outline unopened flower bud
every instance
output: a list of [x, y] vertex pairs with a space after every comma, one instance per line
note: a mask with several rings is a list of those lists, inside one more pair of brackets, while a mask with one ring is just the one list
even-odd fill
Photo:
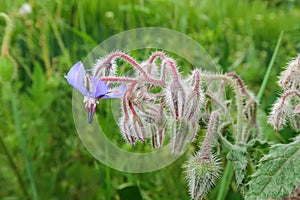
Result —
[[199, 93], [192, 91], [188, 96], [185, 108], [185, 119], [192, 122], [197, 123], [200, 117], [200, 109], [203, 103], [203, 99], [201, 95]]
[[300, 65], [299, 61], [300, 55], [299, 57], [290, 61], [285, 71], [282, 72], [279, 77], [279, 83], [278, 81], [279, 86], [286, 90], [290, 89], [291, 90], [299, 90], [300, 88]]
[[134, 145], [136, 140], [136, 137], [132, 134], [133, 132], [132, 127], [129, 125], [128, 120], [129, 122], [128, 118], [123, 116], [124, 117], [120, 118], [119, 125], [120, 123], [121, 132], [125, 140], [131, 144], [132, 145]]
[[297, 131], [300, 131], [300, 114], [292, 114], [289, 118], [290, 124], [293, 129]]
[[296, 106], [294, 110], [294, 114], [299, 114], [300, 112], [300, 104], [296, 105]]
[[93, 67], [93, 75], [97, 77], [106, 77], [111, 76], [109, 77], [114, 77], [116, 73], [116, 65], [114, 61], [108, 61], [104, 58], [99, 58], [101, 59], [97, 59]]
[[158, 72], [158, 66], [154, 63], [150, 63], [146, 61], [146, 62], [141, 63], [141, 67], [146, 71], [148, 75], [155, 77], [157, 77], [159, 73]]
[[152, 124], [150, 125], [151, 133], [151, 144], [153, 148], [158, 148], [162, 147], [165, 135], [166, 127], [166, 126], [164, 123], [162, 126], [159, 124]]
[[166, 92], [167, 101], [169, 105], [172, 116], [177, 120], [183, 117], [184, 116], [186, 97], [186, 93], [182, 85], [179, 81], [173, 81]]
[[198, 152], [189, 160], [185, 166], [186, 171], [187, 175], [189, 190], [191, 198], [195, 200], [202, 199], [210, 190], [215, 184], [220, 175], [221, 169], [220, 163], [216, 157], [212, 154], [211, 153], [208, 157], [202, 155], [201, 152]]
[[272, 110], [269, 117], [268, 122], [271, 125], [277, 130], [280, 130], [286, 123], [286, 118], [287, 114], [288, 106], [286, 102], [281, 99], [283, 98], [279, 98], [275, 103], [273, 106]]
[[171, 128], [170, 132], [171, 136], [171, 152], [174, 153], [179, 153], [185, 150], [188, 145], [190, 144], [193, 139], [195, 135], [195, 130], [193, 129], [192, 122], [182, 119], [178, 119], [180, 120], [175, 120], [171, 121]]
[[132, 115], [131, 120], [129, 122], [130, 124], [128, 125], [132, 126], [133, 132], [134, 130], [134, 134], [140, 141], [144, 142], [146, 138], [146, 134], [143, 122], [139, 116], [137, 115]]
[[164, 113], [163, 106], [164, 105], [160, 105], [155, 115], [152, 115], [152, 122], [150, 122], [150, 123], [151, 143], [153, 148], [158, 148], [162, 147], [164, 141], [166, 129], [167, 129], [167, 121]]

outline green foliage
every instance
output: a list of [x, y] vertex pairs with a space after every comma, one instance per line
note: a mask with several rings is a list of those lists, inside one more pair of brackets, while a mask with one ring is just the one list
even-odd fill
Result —
[[[281, 29], [285, 32], [271, 72], [265, 92], [261, 99], [258, 119], [261, 123], [263, 139], [275, 143], [281, 142], [288, 144], [272, 145], [269, 157], [269, 143], [252, 140], [246, 147], [236, 144], [230, 149], [227, 158], [232, 162], [224, 162], [224, 173], [210, 199], [234, 199], [241, 196], [234, 182], [242, 186], [250, 180], [247, 197], [255, 199], [255, 195], [281, 197], [291, 194], [299, 179], [299, 137], [289, 144], [289, 139], [295, 137], [297, 133], [287, 128], [280, 132], [274, 132], [265, 122], [270, 106], [274, 102], [278, 92], [276, 84], [277, 76], [285, 64], [300, 51], [299, 33], [300, 1], [277, 1], [195, 0], [178, 1], [172, 0], [139, 1], [125, 0], [118, 1], [96, 0], [44, 0], [40, 1], [10, 0], [0, 0], [0, 11], [8, 14], [14, 21], [14, 30], [11, 38], [10, 55], [18, 65], [18, 70], [12, 68], [0, 60], [0, 75], [8, 80], [16, 73], [15, 77], [9, 85], [0, 82], [0, 136], [8, 151], [0, 145], [0, 199], [25, 199], [28, 194], [33, 199], [25, 163], [31, 161], [32, 178], [36, 183], [38, 199], [119, 199], [125, 193], [135, 193], [135, 198], [140, 194], [143, 199], [189, 199], [184, 177], [181, 166], [187, 157], [181, 158], [166, 169], [145, 174], [128, 174], [112, 170], [96, 162], [84, 148], [76, 134], [72, 116], [71, 96], [72, 92], [63, 77], [72, 64], [85, 57], [97, 44], [115, 34], [128, 29], [147, 26], [170, 28], [189, 35], [205, 48], [224, 72], [233, 70], [240, 74], [246, 84], [257, 94], [274, 50]], [[98, 109], [101, 126], [106, 129], [113, 143], [120, 144], [122, 148], [129, 148], [124, 143], [115, 126], [111, 126], [112, 117], [107, 115], [109, 107]], [[23, 156], [12, 108], [11, 96], [8, 91], [12, 92], [16, 100], [15, 110], [17, 110], [19, 127], [27, 145], [28, 157]], [[33, 12], [22, 16], [17, 12], [23, 3], [30, 3]], [[0, 20], [0, 42], [4, 38], [5, 22]], [[255, 172], [258, 160], [265, 155]], [[222, 151], [222, 162], [226, 157]], [[17, 166], [15, 171], [11, 162]], [[184, 71], [190, 71], [187, 66]], [[8, 69], [2, 68], [4, 64]]]
[[236, 181], [239, 187], [241, 187], [246, 174], [247, 160], [247, 149], [245, 144], [241, 143], [233, 146], [232, 147], [227, 155], [227, 159], [232, 162], [233, 167], [235, 174]]
[[266, 155], [261, 159], [256, 172], [252, 175], [251, 180], [249, 183], [249, 189], [246, 195], [246, 199], [263, 199], [278, 198], [282, 198], [291, 194], [296, 187], [300, 181], [300, 136], [297, 136], [294, 141], [288, 144], [276, 144], [271, 146], [269, 154]]

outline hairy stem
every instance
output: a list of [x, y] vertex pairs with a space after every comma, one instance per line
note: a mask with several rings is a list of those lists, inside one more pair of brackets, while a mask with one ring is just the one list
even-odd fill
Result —
[[237, 81], [237, 82], [239, 85], [241, 89], [242, 95], [247, 95], [248, 93], [242, 80], [239, 75], [238, 75], [234, 72], [230, 72], [225, 74], [228, 76], [234, 77]]
[[124, 77], [103, 77], [101, 78], [100, 79], [100, 80], [108, 82], [115, 82], [122, 83], [120, 82], [126, 83], [130, 83], [145, 82], [162, 87], [166, 87], [166, 83], [163, 82], [163, 81], [151, 78], [147, 77], [149, 78], [141, 78], [137, 79]]
[[210, 157], [211, 147], [211, 140], [214, 130], [216, 127], [217, 119], [218, 115], [218, 111], [213, 111], [211, 114], [207, 128], [206, 135], [202, 145], [201, 152], [201, 156], [205, 158], [206, 158]]
[[194, 88], [194, 92], [199, 92], [200, 80], [200, 72], [197, 70], [195, 70], [193, 76], [194, 74], [194, 80], [195, 78], [194, 83], [195, 81]]
[[139, 71], [143, 74], [144, 77], [148, 77], [148, 75], [142, 68], [138, 62], [128, 55], [122, 52], [113, 52], [115, 53], [111, 53], [107, 58], [107, 62], [111, 63], [111, 62], [117, 58], [121, 58], [125, 60], [133, 66]]
[[158, 51], [156, 52], [154, 52], [149, 58], [149, 63], [153, 63], [157, 58], [161, 58], [162, 60], [168, 57], [162, 52]]
[[179, 74], [174, 60], [170, 58], [166, 58], [162, 64], [162, 65], [166, 66], [167, 65], [170, 67], [171, 71], [172, 77], [175, 81], [179, 81]]
[[226, 75], [203, 75], [202, 74], [203, 78], [210, 80], [223, 80], [229, 84], [230, 85], [231, 85], [235, 93], [236, 100], [237, 114], [236, 121], [237, 119], [236, 126], [236, 141], [243, 141], [244, 139], [242, 132], [243, 132], [242, 130], [243, 112], [243, 100], [240, 88], [236, 83], [236, 82]]
[[299, 100], [300, 98], [300, 92], [296, 90], [289, 90], [285, 92], [282, 96], [282, 105], [288, 97], [292, 95], [294, 95], [298, 96]]

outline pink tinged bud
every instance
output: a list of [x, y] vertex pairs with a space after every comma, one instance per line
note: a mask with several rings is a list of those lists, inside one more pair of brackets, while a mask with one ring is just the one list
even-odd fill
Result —
[[175, 120], [171, 121], [171, 128], [170, 132], [171, 142], [171, 152], [174, 153], [179, 153], [185, 150], [186, 148], [191, 142], [194, 137], [195, 133], [192, 123], [183, 119], [178, 119], [180, 120]]
[[269, 117], [268, 122], [271, 125], [277, 130], [280, 130], [286, 123], [287, 109], [288, 111], [287, 104], [282, 98], [281, 98], [277, 100], [273, 106], [272, 110]]
[[101, 59], [97, 59], [93, 67], [93, 75], [97, 77], [108, 77], [108, 76], [112, 77], [116, 75], [116, 64], [112, 61], [107, 60], [107, 58], [99, 58]]
[[290, 62], [289, 63], [286, 69], [280, 74], [279, 79], [279, 83], [278, 81], [279, 86], [286, 90], [299, 90], [300, 88], [300, 66], [299, 61], [300, 57], [297, 57], [299, 58], [293, 60]]
[[289, 119], [291, 127], [295, 130], [298, 131], [300, 131], [300, 114], [294, 114], [290, 115]]
[[163, 144], [164, 139], [165, 135], [166, 127], [166, 119], [163, 108], [163, 106], [162, 104], [158, 106], [153, 105], [149, 106], [148, 104], [147, 109], [143, 109], [143, 111], [141, 114], [141, 118], [144, 122], [148, 124], [147, 127], [149, 128], [148, 130], [150, 131], [151, 143], [153, 148], [160, 148]]
[[146, 138], [146, 134], [144, 126], [142, 121], [139, 116], [135, 115], [133, 115], [130, 124], [133, 128], [135, 135], [140, 141], [144, 142]]
[[131, 117], [128, 125], [131, 126], [133, 131], [134, 131], [134, 135], [141, 141], [144, 142], [146, 138], [146, 134], [143, 122], [139, 116], [138, 115], [131, 100], [129, 100], [128, 103], [129, 108], [131, 112]]
[[136, 138], [135, 140], [135, 138], [132, 134], [133, 132], [130, 126], [129, 125], [128, 119], [126, 117], [122, 117], [120, 120], [120, 125], [124, 139], [128, 142], [133, 146], [134, 146]]
[[164, 114], [163, 113], [163, 109], [161, 106], [161, 111], [160, 111], [155, 124], [152, 124], [151, 130], [152, 138], [152, 143], [154, 148], [160, 148], [163, 144], [165, 136], [165, 134], [167, 127], [167, 122]]
[[160, 114], [159, 119], [156, 124], [157, 134], [157, 146], [158, 148], [162, 146], [163, 144], [164, 139], [166, 130], [167, 128], [166, 119], [164, 117], [166, 116], [161, 115]]
[[155, 78], [159, 76], [158, 70], [158, 66], [154, 63], [152, 63], [145, 61], [147, 62], [143, 62], [141, 65], [142, 68], [146, 70], [147, 74]]
[[186, 98], [186, 94], [182, 86], [179, 81], [173, 81], [168, 89], [166, 93], [167, 97], [167, 99], [171, 112], [173, 116], [176, 120], [181, 119], [184, 115], [185, 106]]
[[257, 125], [257, 121], [256, 117], [257, 113], [257, 106], [258, 104], [256, 99], [252, 98], [250, 98], [246, 103], [244, 107], [243, 112], [245, 117], [248, 121], [250, 126], [255, 126]]
[[159, 148], [159, 146], [157, 140], [157, 129], [155, 125], [150, 125], [151, 135], [151, 144], [152, 148]]
[[300, 112], [300, 104], [299, 104], [295, 107], [294, 112], [294, 114], [299, 114]]
[[209, 157], [209, 156], [211, 152], [211, 141], [214, 136], [213, 134], [216, 133], [217, 127], [218, 129], [218, 124], [219, 112], [216, 110], [212, 112], [210, 116], [209, 122], [207, 126], [206, 134], [204, 140], [202, 144], [201, 151], [201, 155], [204, 157]]
[[152, 124], [150, 125], [151, 133], [151, 144], [153, 148], [158, 148], [162, 147], [165, 135], [166, 126], [160, 126], [157, 124]]
[[192, 91], [192, 93], [188, 96], [185, 111], [185, 119], [189, 120], [187, 121], [197, 122], [199, 121], [200, 115], [200, 109], [202, 105], [203, 101], [199, 93]]
[[200, 85], [200, 74], [199, 70], [194, 70], [192, 75], [191, 78], [191, 86], [193, 89], [188, 93], [185, 107], [185, 111], [184, 118], [187, 120], [192, 122], [195, 130], [199, 122], [200, 116], [200, 108], [202, 107], [204, 100], [204, 93], [201, 88]]

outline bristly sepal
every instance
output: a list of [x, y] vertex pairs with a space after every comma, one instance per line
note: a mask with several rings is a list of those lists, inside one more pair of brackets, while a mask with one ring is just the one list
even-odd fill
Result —
[[221, 170], [221, 166], [219, 161], [215, 155], [211, 154], [208, 156], [204, 155], [200, 152], [198, 152], [186, 163], [184, 167], [186, 170], [187, 177], [186, 177], [188, 181], [189, 192], [192, 199], [197, 200], [202, 199], [205, 195], [209, 193], [212, 188], [215, 184], [217, 180], [220, 176]]

